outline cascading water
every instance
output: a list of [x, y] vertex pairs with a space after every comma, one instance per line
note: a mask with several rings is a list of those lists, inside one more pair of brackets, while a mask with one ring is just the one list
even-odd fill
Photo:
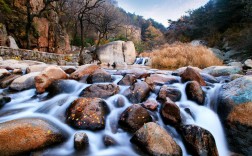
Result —
[[[139, 154], [130, 142], [131, 134], [119, 128], [118, 127], [118, 119], [121, 113], [128, 107], [132, 105], [121, 93], [130, 86], [120, 86], [120, 93], [105, 100], [108, 105], [110, 112], [106, 119], [106, 125], [104, 130], [94, 132], [86, 130], [76, 130], [72, 128], [65, 123], [66, 118], [65, 115], [66, 110], [72, 102], [76, 99], [83, 89], [90, 85], [72, 80], [64, 80], [69, 84], [71, 92], [63, 93], [54, 96], [48, 99], [48, 93], [37, 95], [34, 88], [32, 89], [16, 93], [8, 93], [8, 89], [0, 90], [0, 93], [6, 94], [12, 98], [12, 101], [4, 106], [0, 111], [0, 123], [1, 123], [15, 119], [31, 117], [39, 117], [50, 121], [60, 127], [64, 132], [68, 134], [68, 140], [64, 143], [55, 147], [50, 148], [44, 151], [43, 154], [48, 155], [133, 155], [139, 155]], [[203, 87], [203, 89], [206, 94], [205, 106], [201, 106], [187, 99], [185, 89], [186, 84], [179, 83], [171, 84], [180, 90], [182, 94], [181, 100], [175, 103], [180, 107], [181, 115], [185, 117], [183, 121], [184, 124], [194, 124], [204, 128], [211, 132], [215, 139], [218, 150], [220, 156], [226, 156], [228, 151], [221, 124], [218, 117], [215, 112], [217, 103], [216, 96], [221, 85], [222, 84], [214, 84], [211, 86]], [[156, 121], [170, 133], [181, 148], [184, 156], [188, 155], [188, 154], [180, 136], [174, 128], [164, 124], [158, 112], [152, 112]], [[75, 151], [73, 143], [74, 134], [78, 131], [87, 133], [89, 140], [89, 147], [87, 150], [79, 152]], [[106, 147], [103, 142], [104, 135], [112, 136], [118, 144], [116, 146]], [[119, 97], [124, 99], [125, 103], [123, 107], [119, 108], [115, 106], [115, 102]], [[119, 75], [113, 75], [114, 81], [113, 83], [117, 84], [123, 77]], [[149, 95], [149, 99], [156, 99], [157, 94], [153, 93]], [[189, 108], [191, 112], [192, 116], [185, 112], [184, 108]]]
[[145, 65], [149, 59], [150, 58], [144, 57], [138, 57], [140, 58], [136, 58], [136, 60], [134, 64], [143, 65]]

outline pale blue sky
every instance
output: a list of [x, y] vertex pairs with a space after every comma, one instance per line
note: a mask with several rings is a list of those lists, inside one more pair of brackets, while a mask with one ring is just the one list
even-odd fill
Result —
[[152, 18], [168, 27], [167, 19], [177, 20], [177, 19], [186, 14], [185, 12], [191, 9], [195, 9], [206, 4], [209, 0], [117, 0], [118, 2], [119, 7], [121, 7], [127, 11], [138, 15], [142, 15], [145, 18]]

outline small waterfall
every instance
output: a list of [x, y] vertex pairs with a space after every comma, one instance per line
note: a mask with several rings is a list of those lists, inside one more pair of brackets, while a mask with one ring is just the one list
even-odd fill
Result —
[[[121, 93], [130, 86], [120, 86], [120, 93], [105, 100], [110, 111], [106, 119], [106, 126], [104, 130], [94, 132], [86, 130], [76, 130], [65, 124], [65, 112], [71, 103], [73, 101], [78, 98], [79, 95], [82, 90], [90, 85], [71, 80], [65, 80], [71, 87], [71, 92], [63, 93], [57, 95], [53, 97], [48, 98], [48, 93], [37, 95], [34, 88], [32, 89], [16, 93], [10, 93], [9, 95], [13, 100], [0, 110], [0, 123], [19, 118], [34, 117], [41, 117], [54, 123], [60, 127], [63, 131], [69, 135], [68, 140], [64, 143], [55, 147], [50, 148], [43, 152], [44, 155], [91, 155], [89, 156], [98, 155], [139, 155], [133, 147], [129, 140], [133, 136], [118, 127], [118, 119], [121, 113], [128, 107], [132, 105]], [[206, 101], [204, 106], [200, 106], [193, 102], [188, 100], [185, 91], [186, 84], [176, 83], [171, 86], [178, 88], [182, 94], [181, 100], [175, 103], [180, 107], [182, 117], [185, 116], [184, 124], [194, 124], [204, 128], [211, 132], [215, 139], [220, 156], [226, 156], [228, 152], [223, 130], [219, 118], [215, 112], [217, 103], [216, 96], [218, 94], [221, 84], [215, 84], [211, 86], [203, 87], [203, 89], [206, 94]], [[74, 151], [73, 138], [76, 132], [85, 132], [89, 138], [89, 148], [81, 153]], [[184, 156], [187, 156], [188, 154], [180, 136], [174, 128], [164, 124], [158, 111], [154, 112], [156, 121], [169, 132], [180, 146]], [[103, 144], [104, 134], [110, 136], [119, 144], [115, 146], [107, 147]], [[115, 101], [120, 97], [125, 101], [125, 105], [123, 107], [119, 108], [115, 106]], [[123, 77], [120, 75], [112, 75], [113, 79], [113, 83], [118, 83]], [[138, 58], [135, 63], [143, 64], [145, 59]], [[149, 97], [149, 99], [156, 99], [157, 95], [153, 92]], [[185, 112], [185, 108], [190, 109], [192, 116]], [[6, 90], [0, 90], [0, 93], [4, 92]]]
[[149, 59], [148, 57], [138, 57], [140, 58], [136, 58], [136, 60], [134, 64], [143, 65], [143, 66], [147, 64], [146, 63], [150, 60]]

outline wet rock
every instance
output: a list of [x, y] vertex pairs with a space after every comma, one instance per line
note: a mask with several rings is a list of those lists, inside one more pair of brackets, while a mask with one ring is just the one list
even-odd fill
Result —
[[153, 91], [154, 91], [156, 86], [152, 79], [149, 77], [148, 76], [145, 80], [145, 81], [149, 86], [152, 92]]
[[176, 126], [180, 125], [181, 121], [180, 110], [178, 106], [172, 101], [171, 101], [168, 97], [166, 101], [163, 105], [162, 103], [161, 111], [160, 112], [163, 119], [164, 123], [174, 126]]
[[20, 77], [19, 77], [12, 82], [10, 86], [11, 89], [19, 91], [33, 88], [35, 87], [35, 82], [34, 78], [39, 75], [39, 72], [34, 72], [27, 74]]
[[187, 67], [185, 71], [180, 75], [181, 77], [182, 82], [192, 81], [196, 81], [202, 86], [206, 86], [206, 84], [204, 80], [198, 71], [197, 71], [190, 67]]
[[33, 65], [26, 68], [26, 73], [39, 72], [41, 72], [46, 69], [49, 65], [45, 64], [41, 64], [43, 65], [40, 64], [38, 65]]
[[51, 97], [52, 97], [59, 94], [66, 93], [70, 93], [74, 91], [75, 89], [74, 83], [73, 83], [68, 80], [56, 80], [46, 89], [49, 93], [48, 96]]
[[231, 149], [231, 151], [238, 153], [242, 155], [250, 155], [252, 151], [252, 145], [251, 147], [252, 139], [252, 115], [251, 117], [252, 111], [252, 101], [248, 103], [239, 105], [234, 108], [228, 116], [225, 125], [227, 140]]
[[105, 115], [106, 115], [108, 111], [106, 102], [99, 98], [79, 98], [73, 102], [69, 107], [67, 110], [66, 115], [67, 113], [67, 119], [66, 119], [69, 124], [75, 128], [79, 129], [96, 130], [104, 129], [105, 127]]
[[186, 125], [181, 127], [181, 134], [184, 141], [186, 147], [189, 153], [193, 155], [199, 155], [218, 156], [218, 152], [214, 138], [210, 132], [200, 127], [193, 125]]
[[102, 69], [98, 69], [91, 74], [89, 76], [87, 79], [87, 83], [91, 83], [89, 84], [96, 83], [107, 82], [111, 82], [112, 80], [112, 78], [110, 74], [104, 70]]
[[244, 76], [228, 83], [223, 85], [220, 89], [219, 95], [218, 99], [219, 99], [218, 111], [217, 112], [222, 121], [225, 121], [230, 112], [234, 109], [233, 108], [241, 104], [246, 104], [244, 103], [252, 102], [252, 91], [251, 93], [252, 87], [252, 76]]
[[113, 84], [94, 84], [86, 88], [81, 92], [80, 96], [83, 97], [93, 97], [104, 98], [104, 99], [114, 95], [118, 93], [119, 91], [119, 87], [117, 85]]
[[54, 66], [50, 66], [48, 67], [42, 71], [39, 75], [35, 77], [35, 83], [36, 89], [38, 93], [42, 93], [45, 92], [45, 91], [52, 83], [53, 82], [56, 80], [65, 79], [68, 77], [64, 71], [59, 67]]
[[181, 94], [180, 90], [172, 87], [169, 87], [165, 85], [163, 85], [160, 90], [158, 94], [158, 95], [157, 99], [163, 101], [161, 102], [165, 102], [167, 97], [171, 99], [171, 100], [175, 102], [180, 100], [182, 95]]
[[11, 101], [11, 98], [9, 97], [0, 95], [0, 108], [1, 108], [7, 103]]
[[242, 72], [242, 68], [237, 66], [213, 66], [203, 69], [203, 72], [211, 75], [216, 77], [221, 76], [228, 76], [232, 74], [241, 74]]
[[190, 81], [192, 82], [188, 82], [186, 86], [186, 94], [188, 99], [197, 103], [201, 105], [205, 104], [204, 103], [205, 97], [205, 95], [200, 85], [197, 81]]
[[248, 69], [251, 69], [252, 67], [252, 60], [251, 59], [247, 59], [244, 63], [244, 67]]
[[182, 155], [182, 151], [178, 144], [174, 141], [170, 134], [168, 133], [162, 128], [160, 126], [153, 122], [150, 122], [146, 124], [134, 134], [130, 141], [136, 145], [142, 150], [146, 152], [147, 154], [156, 156], [160, 155], [165, 156], [172, 156], [170, 155], [176, 156], [180, 156]]
[[17, 75], [13, 74], [13, 75], [8, 76], [1, 80], [0, 81], [0, 86], [1, 88], [5, 88], [9, 86], [13, 81], [21, 76], [22, 75]]
[[153, 111], [157, 110], [158, 104], [156, 100], [149, 99], [143, 103], [142, 106], [147, 109], [151, 111]]
[[121, 115], [119, 121], [119, 125], [124, 129], [130, 132], [135, 132], [142, 127], [145, 123], [153, 121], [147, 110], [140, 105], [138, 104], [134, 104], [126, 109]]
[[0, 78], [4, 78], [3, 77], [11, 75], [11, 74], [8, 70], [4, 69], [0, 69]]
[[122, 85], [126, 86], [129, 85], [133, 85], [136, 81], [137, 83], [136, 76], [132, 74], [128, 74], [126, 75], [122, 78], [123, 79], [119, 81], [118, 84], [118, 85]]
[[77, 150], [83, 150], [87, 148], [89, 144], [89, 140], [87, 134], [83, 132], [77, 132], [74, 136], [74, 148]]
[[160, 85], [165, 84], [170, 84], [179, 82], [177, 78], [176, 77], [171, 75], [157, 74], [151, 74], [149, 78], [154, 82], [154, 84], [158, 85], [162, 84]]
[[130, 102], [135, 103], [140, 103], [144, 101], [148, 96], [150, 92], [150, 88], [146, 82], [140, 81], [142, 82], [138, 82], [129, 87], [126, 91], [124, 91], [123, 95], [127, 97], [128, 98]]
[[93, 73], [98, 69], [100, 69], [100, 67], [96, 65], [89, 64], [85, 64], [87, 65], [80, 66], [75, 72], [70, 75], [70, 77], [71, 79], [80, 80], [83, 76], [92, 74]]
[[23, 69], [17, 68], [13, 70], [13, 74], [22, 74], [23, 73], [22, 70]]
[[204, 80], [205, 81], [211, 83], [219, 83], [219, 82], [216, 78], [211, 75], [204, 73], [199, 74], [201, 75]]
[[28, 152], [47, 147], [51, 147], [52, 145], [60, 143], [64, 141], [65, 137], [59, 128], [46, 121], [42, 119], [34, 118], [30, 118], [26, 119], [19, 119], [10, 121], [3, 123], [0, 124], [0, 155], [20, 155]]
[[119, 108], [124, 107], [125, 103], [125, 101], [123, 97], [119, 96], [116, 100], [114, 106], [115, 104], [115, 107]]
[[117, 144], [118, 144], [111, 136], [105, 135], [103, 138], [104, 144], [106, 147], [113, 146]]
[[132, 68], [134, 69], [129, 69], [124, 72], [126, 74], [131, 74], [135, 75], [137, 79], [141, 78], [145, 78], [149, 76], [150, 76], [150, 74], [147, 70], [140, 68]]

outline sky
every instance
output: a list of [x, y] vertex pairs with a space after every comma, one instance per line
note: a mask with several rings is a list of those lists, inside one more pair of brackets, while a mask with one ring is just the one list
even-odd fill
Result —
[[143, 16], [145, 19], [152, 18], [156, 21], [163, 24], [164, 26], [168, 26], [168, 22], [167, 21], [168, 19], [175, 20], [186, 14], [185, 11], [196, 9], [206, 4], [209, 0], [117, 0], [119, 6], [128, 12]]

